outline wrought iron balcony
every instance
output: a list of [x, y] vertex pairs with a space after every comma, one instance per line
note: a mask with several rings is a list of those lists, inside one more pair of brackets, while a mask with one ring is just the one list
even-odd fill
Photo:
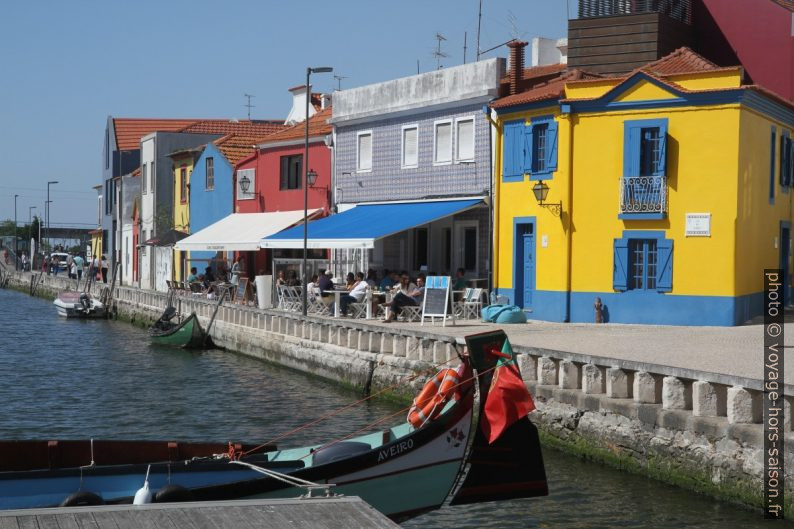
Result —
[[635, 176], [633, 177], [622, 177], [620, 188], [620, 213], [624, 214], [657, 216], [667, 214], [667, 191], [666, 176]]

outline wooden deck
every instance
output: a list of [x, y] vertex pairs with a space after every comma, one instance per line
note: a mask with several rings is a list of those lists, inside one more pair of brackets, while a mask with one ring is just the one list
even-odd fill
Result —
[[151, 504], [143, 506], [121, 505], [0, 511], [0, 529], [272, 529], [294, 528], [299, 529], [400, 529], [398, 525], [357, 497], [253, 500]]

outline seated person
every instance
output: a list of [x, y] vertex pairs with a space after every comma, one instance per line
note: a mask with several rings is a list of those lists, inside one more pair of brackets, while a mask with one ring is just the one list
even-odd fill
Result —
[[371, 288], [376, 288], [377, 284], [377, 275], [374, 269], [369, 269], [367, 273], [366, 281]]
[[314, 301], [315, 297], [315, 288], [318, 288], [318, 276], [319, 275], [315, 274], [311, 276], [311, 281], [307, 285], [307, 294], [309, 300]]
[[346, 277], [345, 284], [346, 289], [349, 291], [352, 289], [356, 282], [355, 275], [351, 272], [349, 272]]
[[297, 271], [293, 270], [291, 270], [289, 274], [289, 276], [287, 280], [287, 286], [300, 286], [300, 282], [298, 278]]
[[467, 287], [467, 282], [465, 278], [465, 268], [458, 268], [456, 272], [456, 276], [453, 280], [452, 286], [452, 290], [465, 290]]
[[187, 282], [192, 283], [198, 281], [197, 271], [197, 267], [191, 267], [190, 272], [190, 273], [187, 278]]
[[423, 298], [424, 294], [424, 282], [423, 278], [419, 278], [417, 282], [421, 282], [421, 289], [411, 282], [406, 272], [401, 275], [399, 285], [395, 287], [396, 292], [389, 306], [389, 316], [383, 322], [393, 322], [400, 313], [403, 306], [418, 306]]
[[396, 272], [391, 272], [385, 268], [384, 272], [384, 276], [379, 285], [380, 289], [384, 291], [388, 291], [398, 283], [398, 278]]
[[368, 285], [364, 279], [364, 275], [363, 272], [357, 272], [354, 278], [355, 280], [348, 294], [341, 295], [340, 300], [340, 308], [342, 316], [347, 316], [347, 311], [348, 307], [351, 302], [357, 303], [362, 301], [364, 299]]
[[284, 270], [280, 270], [277, 274], [277, 277], [275, 282], [276, 286], [285, 286], [286, 282]]

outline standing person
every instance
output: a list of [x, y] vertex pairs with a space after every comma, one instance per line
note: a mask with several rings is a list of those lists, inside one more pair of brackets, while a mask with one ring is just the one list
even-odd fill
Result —
[[60, 260], [58, 256], [54, 256], [51, 260], [51, 267], [55, 276], [57, 276], [59, 271], [60, 264]]
[[241, 266], [240, 268], [240, 258], [239, 256], [234, 259], [233, 264], [231, 268], [231, 278], [230, 282], [235, 285], [237, 285], [239, 280]]
[[49, 275], [49, 259], [46, 255], [42, 254], [42, 273], [48, 273]]
[[23, 252], [21, 256], [22, 271], [27, 271], [28, 261], [27, 256], [25, 252]]
[[71, 279], [73, 278], [72, 274], [73, 270], [72, 266], [73, 262], [73, 258], [70, 253], [65, 259], [66, 263], [67, 276]]
[[77, 279], [77, 267], [76, 263], [73, 259], [69, 270], [69, 277], [72, 279]]
[[98, 254], [97, 254], [92, 261], [91, 269], [93, 279], [98, 280], [100, 279], [101, 265], [100, 258]]
[[102, 277], [103, 283], [107, 284], [108, 263], [105, 256], [103, 254], [101, 257], [101, 265]]
[[74, 261], [76, 265], [77, 277], [78, 281], [80, 281], [82, 277], [84, 264], [84, 260], [82, 256], [79, 254], [74, 257]]

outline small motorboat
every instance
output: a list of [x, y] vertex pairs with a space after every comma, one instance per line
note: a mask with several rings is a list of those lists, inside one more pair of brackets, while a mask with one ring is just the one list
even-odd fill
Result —
[[[381, 424], [388, 416], [356, 432], [340, 432], [338, 437], [322, 444], [281, 450], [273, 443], [284, 435], [259, 445], [130, 441], [0, 441], [0, 509], [11, 509], [106, 504], [297, 497], [306, 490], [319, 489], [318, 493], [356, 495], [397, 522], [442, 507], [448, 500], [452, 505], [547, 495], [548, 490], [538, 433], [526, 415], [518, 418], [494, 439], [489, 440], [477, 423], [482, 420], [497, 359], [488, 351], [499, 350], [507, 338], [501, 330], [466, 337], [469, 355], [461, 355], [462, 364], [456, 369], [444, 369], [427, 383], [410, 410], [406, 422], [384, 429]], [[477, 393], [480, 403], [477, 414]]]
[[195, 313], [191, 313], [187, 318], [182, 319], [178, 317], [177, 311], [173, 306], [169, 306], [157, 321], [150, 327], [149, 332], [152, 342], [156, 344], [173, 346], [185, 348], [200, 348], [211, 345], [211, 341], [202, 328], [198, 319]]
[[53, 303], [56, 307], [59, 315], [68, 318], [104, 318], [106, 314], [106, 309], [105, 305], [90, 293], [75, 291], [65, 291], [60, 293]]

